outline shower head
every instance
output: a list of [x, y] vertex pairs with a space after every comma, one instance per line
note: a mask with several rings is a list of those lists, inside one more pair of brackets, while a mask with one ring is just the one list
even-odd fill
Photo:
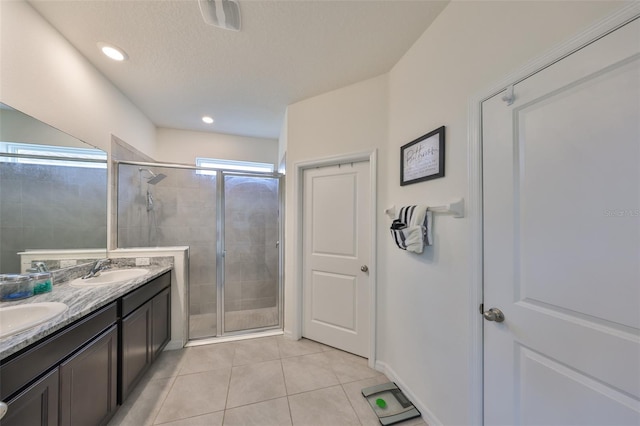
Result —
[[165, 174], [160, 173], [156, 175], [155, 175], [150, 179], [146, 182], [149, 184], [154, 185], [161, 181], [162, 180], [167, 177]]
[[162, 173], [156, 174], [149, 169], [138, 168], [140, 173], [145, 172], [149, 173], [151, 177], [147, 180], [148, 185], [149, 184], [154, 185], [156, 184], [168, 176]]

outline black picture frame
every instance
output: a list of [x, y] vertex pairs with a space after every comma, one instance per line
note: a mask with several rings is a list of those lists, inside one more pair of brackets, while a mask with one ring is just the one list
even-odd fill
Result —
[[434, 179], [445, 176], [445, 126], [442, 126], [402, 146], [400, 150], [400, 185], [402, 186]]

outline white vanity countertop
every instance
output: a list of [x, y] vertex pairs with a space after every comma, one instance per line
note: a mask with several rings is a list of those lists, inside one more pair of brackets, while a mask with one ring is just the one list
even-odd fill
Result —
[[69, 282], [54, 285], [52, 292], [42, 294], [15, 302], [0, 302], [0, 308], [24, 304], [44, 302], [61, 302], [68, 306], [68, 310], [49, 321], [26, 330], [0, 339], [0, 360], [9, 356], [71, 323], [93, 312], [166, 272], [171, 270], [173, 266], [145, 266], [149, 273], [117, 284], [83, 288], [71, 287]]

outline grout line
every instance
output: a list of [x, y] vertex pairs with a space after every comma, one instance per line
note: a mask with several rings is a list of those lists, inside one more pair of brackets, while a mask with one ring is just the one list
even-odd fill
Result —
[[286, 380], [286, 376], [284, 371], [284, 367], [282, 361], [282, 359], [279, 359], [282, 373], [282, 375], [285, 391], [285, 396], [288, 396], [289, 394], [287, 385]]
[[288, 394], [286, 397], [289, 413], [290, 418], [291, 422], [292, 426], [293, 424], [293, 417], [291, 409], [291, 406]]
[[163, 399], [157, 411], [153, 417], [152, 425], [155, 425], [156, 420], [164, 405], [168, 397], [172, 390], [175, 383], [176, 379], [179, 376], [174, 376], [170, 378], [171, 382], [171, 384], [169, 387], [169, 389]]
[[[237, 349], [236, 345], [232, 345], [233, 349], [232, 364], [230, 371], [228, 384], [227, 387], [227, 394], [225, 400], [225, 407], [224, 405], [225, 415], [227, 409], [230, 390], [231, 390], [231, 381], [233, 374], [233, 368], [234, 370], [233, 361], [234, 361]], [[223, 416], [223, 424], [224, 422], [224, 414]]]
[[165, 424], [176, 422], [181, 422], [188, 419], [191, 419], [199, 417], [206, 416], [213, 414], [222, 412], [223, 414], [225, 410], [217, 410], [219, 411], [215, 411], [207, 413], [200, 414], [183, 418], [175, 420], [170, 420], [166, 422], [154, 424], [152, 425], [154, 426], [167, 425]]
[[342, 384], [340, 385], [346, 397], [348, 402], [356, 416], [361, 425], [364, 425], [363, 421], [360, 417], [352, 402], [347, 393], [346, 389], [344, 388], [344, 384]]

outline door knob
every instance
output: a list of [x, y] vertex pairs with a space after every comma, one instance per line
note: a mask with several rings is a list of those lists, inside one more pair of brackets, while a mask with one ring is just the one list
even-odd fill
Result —
[[505, 317], [503, 313], [500, 309], [496, 308], [492, 308], [487, 311], [484, 311], [483, 314], [484, 318], [489, 321], [502, 322], [504, 321]]
[[363, 272], [366, 272], [364, 273], [368, 272], [368, 266], [366, 265], [362, 265], [364, 266], [361, 266], [360, 270]]

